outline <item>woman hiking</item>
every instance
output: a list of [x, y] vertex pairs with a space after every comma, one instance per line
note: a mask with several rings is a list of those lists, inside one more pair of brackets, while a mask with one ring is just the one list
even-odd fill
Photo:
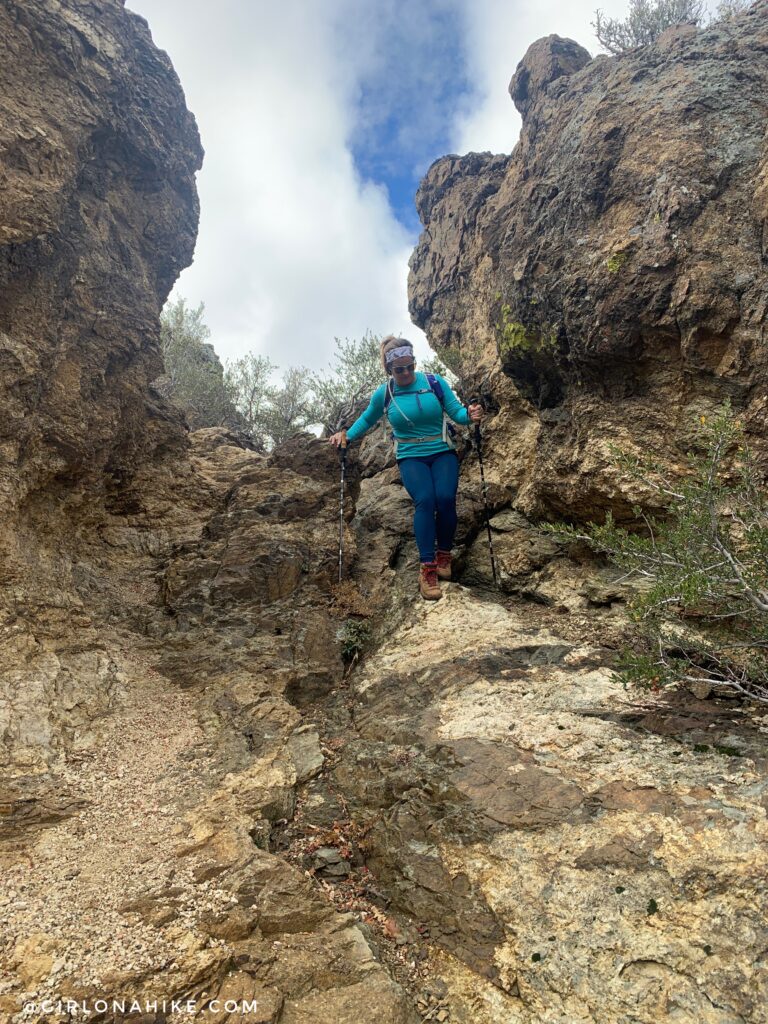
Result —
[[396, 456], [402, 482], [414, 503], [414, 531], [421, 563], [419, 585], [421, 596], [430, 601], [442, 597], [438, 579], [451, 579], [451, 551], [457, 524], [456, 501], [459, 473], [458, 457], [447, 430], [446, 416], [461, 425], [482, 420], [482, 408], [476, 404], [463, 407], [445, 379], [433, 374], [434, 387], [425, 373], [417, 372], [412, 342], [390, 335], [381, 344], [382, 363], [388, 378], [372, 395], [369, 405], [348, 430], [342, 430], [329, 437], [330, 444], [338, 447], [361, 438], [386, 414], [393, 430]]

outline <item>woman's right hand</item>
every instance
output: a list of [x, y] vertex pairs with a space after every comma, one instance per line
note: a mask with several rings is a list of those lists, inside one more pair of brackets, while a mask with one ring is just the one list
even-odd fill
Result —
[[347, 448], [347, 437], [346, 430], [344, 429], [329, 437], [329, 443], [335, 447], [340, 448], [338, 447]]

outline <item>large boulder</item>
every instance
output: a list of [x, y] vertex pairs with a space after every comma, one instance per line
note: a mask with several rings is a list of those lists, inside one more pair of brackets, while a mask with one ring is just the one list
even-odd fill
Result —
[[494, 477], [508, 487], [523, 512], [591, 518], [610, 508], [619, 516], [630, 516], [633, 497], [611, 468], [610, 442], [638, 451], [655, 450], [673, 464], [690, 441], [691, 425], [727, 396], [739, 411], [764, 458], [765, 393], [766, 233], [768, 229], [766, 117], [768, 7], [756, 3], [746, 14], [700, 31], [682, 30], [620, 57], [591, 59], [579, 45], [554, 35], [532, 44], [513, 77], [510, 91], [524, 118], [521, 137], [510, 157], [475, 154], [445, 157], [432, 165], [419, 190], [416, 203], [425, 229], [412, 258], [409, 288], [411, 314], [434, 346], [486, 390], [500, 414], [492, 432]]

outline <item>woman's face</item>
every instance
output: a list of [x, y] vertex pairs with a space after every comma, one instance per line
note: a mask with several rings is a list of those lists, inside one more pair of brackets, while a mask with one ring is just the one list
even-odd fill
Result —
[[393, 362], [391, 367], [394, 380], [396, 384], [403, 386], [413, 383], [415, 379], [415, 360], [413, 356], [398, 356]]

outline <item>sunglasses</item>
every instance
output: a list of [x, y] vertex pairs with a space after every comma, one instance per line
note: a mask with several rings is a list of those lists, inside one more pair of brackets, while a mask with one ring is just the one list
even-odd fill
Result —
[[414, 370], [415, 363], [411, 363], [406, 365], [392, 367], [392, 372], [398, 375], [408, 373]]

